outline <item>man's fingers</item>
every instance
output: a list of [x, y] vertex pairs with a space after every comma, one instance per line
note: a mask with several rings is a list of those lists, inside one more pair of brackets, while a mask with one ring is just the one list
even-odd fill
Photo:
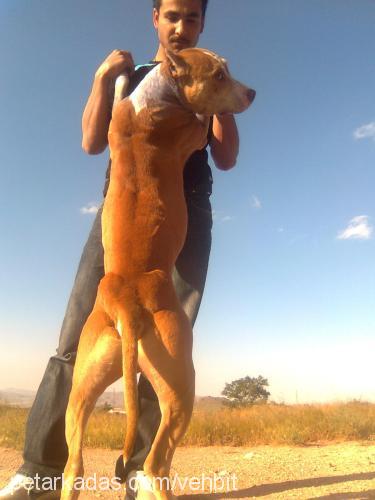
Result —
[[124, 66], [124, 69], [128, 70], [131, 74], [134, 70], [135, 66], [133, 58], [131, 53], [127, 51], [117, 49], [115, 52], [116, 56], [119, 57]]
[[114, 79], [121, 74], [127, 72], [130, 76], [134, 71], [135, 67], [134, 63], [133, 58], [130, 52], [118, 49], [115, 49], [110, 53], [98, 69], [96, 75], [105, 75], [113, 79]]

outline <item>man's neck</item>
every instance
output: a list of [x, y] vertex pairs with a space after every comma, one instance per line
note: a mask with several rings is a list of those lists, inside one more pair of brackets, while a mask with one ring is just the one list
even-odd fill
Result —
[[159, 45], [156, 55], [155, 55], [153, 60], [156, 61], [161, 62], [165, 60], [166, 58], [165, 51], [164, 47], [160, 44]]

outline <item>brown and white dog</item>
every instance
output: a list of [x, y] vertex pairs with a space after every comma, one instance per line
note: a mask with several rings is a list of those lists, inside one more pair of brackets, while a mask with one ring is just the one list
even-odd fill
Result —
[[225, 60], [210, 51], [199, 49], [185, 49], [177, 54], [168, 53], [165, 61], [151, 70], [132, 94], [115, 107], [109, 130], [109, 143], [112, 162], [110, 182], [102, 213], [102, 238], [104, 250], [105, 275], [99, 285], [95, 304], [81, 335], [66, 418], [66, 437], [69, 449], [69, 457], [64, 473], [64, 486], [61, 498], [65, 500], [77, 498], [79, 491], [74, 488], [74, 479], [83, 475], [82, 447], [84, 428], [98, 398], [107, 387], [123, 375], [127, 420], [124, 450], [124, 463], [130, 458], [135, 440], [137, 419], [137, 371], [141, 370], [151, 383], [158, 397], [162, 416], [160, 426], [144, 466], [144, 471], [153, 487], [153, 494], [158, 499], [174, 498], [166, 483], [156, 478], [168, 478], [172, 459], [176, 446], [185, 433], [191, 417], [194, 399], [195, 375], [192, 358], [192, 330], [191, 325], [179, 302], [172, 282], [172, 269], [184, 243], [187, 226], [187, 214], [183, 185], [183, 168], [190, 154], [206, 145], [209, 117], [214, 114], [239, 113], [248, 108], [255, 96], [255, 92], [231, 78]]

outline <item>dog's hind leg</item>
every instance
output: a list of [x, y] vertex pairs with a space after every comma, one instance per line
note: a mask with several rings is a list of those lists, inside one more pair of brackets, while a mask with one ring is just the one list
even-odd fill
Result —
[[168, 499], [173, 498], [169, 476], [172, 459], [177, 445], [184, 435], [189, 424], [193, 408], [195, 389], [195, 376], [191, 353], [190, 343], [191, 329], [188, 319], [172, 310], [166, 310], [155, 313], [154, 318], [160, 337], [153, 335], [146, 336], [140, 341], [139, 356], [140, 365], [151, 382], [158, 397], [162, 417], [158, 431], [149, 454], [144, 465], [145, 474], [153, 481], [153, 488], [155, 496], [159, 499]]
[[84, 431], [90, 415], [98, 398], [108, 386], [122, 376], [121, 351], [121, 341], [107, 314], [103, 310], [94, 309], [87, 321], [81, 335], [73, 376], [73, 383], [66, 414], [66, 436], [69, 452], [69, 457], [64, 472], [64, 485], [61, 496], [61, 500], [72, 500], [78, 498], [79, 490], [74, 488], [75, 478], [83, 476], [82, 446]]
[[192, 331], [190, 322], [179, 303], [171, 280], [162, 277], [162, 273], [155, 272], [144, 278], [144, 282], [140, 288], [140, 294], [147, 309], [153, 311], [154, 331], [147, 332], [139, 341], [139, 357], [138, 361], [141, 369], [151, 382], [158, 397], [162, 415], [161, 422], [150, 452], [144, 464], [144, 470], [146, 474], [153, 482], [154, 495], [159, 499], [168, 499], [173, 498], [170, 488], [169, 477], [170, 467], [175, 449], [187, 429], [191, 416], [194, 402], [195, 386], [195, 375], [192, 358]]

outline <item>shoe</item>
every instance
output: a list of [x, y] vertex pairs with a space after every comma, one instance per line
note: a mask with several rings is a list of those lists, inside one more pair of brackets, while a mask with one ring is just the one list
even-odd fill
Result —
[[152, 488], [152, 484], [143, 471], [131, 471], [128, 475], [126, 479], [126, 491], [125, 500], [155, 500], [156, 498], [153, 492]]
[[49, 500], [56, 500], [60, 498], [61, 490], [45, 491], [32, 489], [34, 483], [33, 478], [22, 474], [16, 474], [3, 489], [0, 490], [0, 500], [30, 500], [34, 499]]

